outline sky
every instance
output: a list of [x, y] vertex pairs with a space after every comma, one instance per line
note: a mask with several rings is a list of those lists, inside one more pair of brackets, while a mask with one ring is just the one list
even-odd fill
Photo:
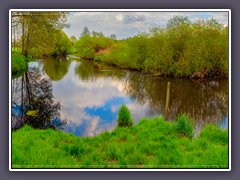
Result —
[[64, 30], [68, 36], [75, 36], [79, 38], [82, 32], [84, 27], [87, 26], [91, 33], [93, 31], [102, 32], [105, 36], [109, 36], [114, 33], [117, 37], [119, 39], [130, 37], [144, 31], [147, 32], [151, 27], [156, 26], [163, 26], [167, 24], [168, 20], [177, 15], [186, 16], [192, 21], [199, 19], [215, 18], [219, 22], [228, 25], [228, 12], [70, 12], [68, 19], [68, 23], [70, 24], [70, 28]]

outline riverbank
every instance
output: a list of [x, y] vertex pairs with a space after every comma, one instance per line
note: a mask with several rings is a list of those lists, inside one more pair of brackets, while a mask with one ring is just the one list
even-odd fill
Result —
[[214, 20], [199, 21], [194, 23], [178, 17], [176, 17], [169, 21], [169, 26], [165, 27], [154, 27], [148, 30], [150, 32], [144, 32], [132, 37], [121, 40], [116, 40], [102, 36], [94, 36], [86, 35], [77, 40], [75, 44], [76, 51], [77, 51], [81, 58], [98, 62], [102, 62], [120, 68], [135, 70], [147, 73], [156, 74], [160, 76], [168, 76], [194, 78], [198, 79], [209, 78], [219, 79], [228, 77], [228, 28], [218, 23]]
[[142, 119], [137, 125], [126, 128], [117, 128], [111, 132], [106, 132], [94, 137], [79, 137], [59, 131], [49, 129], [45, 130], [37, 130], [30, 127], [26, 126], [12, 133], [12, 162], [13, 168], [228, 168], [228, 132], [214, 125], [207, 125], [196, 138], [191, 136], [191, 127], [186, 124], [188, 122], [186, 116], [182, 116], [178, 118], [178, 122], [167, 122], [162, 117], [148, 118]]

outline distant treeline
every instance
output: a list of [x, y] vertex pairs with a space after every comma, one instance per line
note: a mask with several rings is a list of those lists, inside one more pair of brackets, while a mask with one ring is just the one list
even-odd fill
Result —
[[158, 75], [166, 75], [182, 77], [203, 78], [207, 77], [214, 78], [228, 77], [228, 26], [221, 24], [214, 19], [200, 20], [192, 22], [186, 17], [176, 16], [168, 21], [167, 25], [162, 27], [153, 27], [147, 32], [140, 33], [133, 37], [123, 40], [116, 40], [116, 36], [106, 37], [101, 33], [90, 34], [88, 29], [84, 28], [82, 35], [74, 44], [75, 49], [82, 58], [102, 62], [122, 68], [137, 70], [148, 73], [154, 73]]

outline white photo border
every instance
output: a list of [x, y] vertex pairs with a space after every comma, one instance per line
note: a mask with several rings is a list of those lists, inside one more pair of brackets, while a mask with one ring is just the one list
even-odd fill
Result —
[[[9, 12], [9, 171], [231, 171], [231, 9], [10, 9]], [[175, 168], [171, 168], [165, 169], [166, 168], [152, 169], [148, 169], [144, 168], [134, 169], [127, 168], [123, 169], [117, 168], [119, 169], [112, 168], [90, 169], [86, 169], [56, 168], [17, 168], [12, 168], [12, 148], [11, 123], [12, 125], [11, 118], [11, 103], [12, 89], [11, 84], [12, 76], [11, 71], [12, 73], [11, 66], [11, 56], [12, 38], [11, 23], [12, 25], [11, 16], [12, 12], [30, 12], [28, 11], [34, 12], [32, 11], [39, 12], [57, 12], [61, 11], [70, 12], [228, 12], [228, 28], [229, 32], [228, 37], [228, 45], [229, 49], [228, 56], [229, 57], [228, 62], [229, 67], [228, 68], [229, 73], [228, 80], [229, 88], [228, 105], [228, 133], [229, 137], [228, 142], [228, 150], [229, 154], [228, 159], [228, 168], [210, 169], [205, 169], [183, 168], [179, 169]]]

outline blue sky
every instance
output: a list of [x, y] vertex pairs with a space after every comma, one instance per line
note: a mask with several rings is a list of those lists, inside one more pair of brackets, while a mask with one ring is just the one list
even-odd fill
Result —
[[70, 25], [70, 29], [64, 29], [68, 36], [72, 36], [73, 35], [79, 38], [84, 27], [87, 26], [91, 32], [92, 31], [103, 32], [104, 35], [109, 36], [114, 33], [116, 34], [118, 39], [129, 37], [137, 34], [138, 32], [147, 31], [150, 27], [162, 25], [162, 26], [166, 25], [167, 21], [173, 17], [177, 15], [187, 16], [191, 21], [195, 21], [197, 19], [201, 19], [214, 18], [220, 22], [226, 25], [228, 24], [228, 12], [71, 12], [68, 18], [68, 22]]

